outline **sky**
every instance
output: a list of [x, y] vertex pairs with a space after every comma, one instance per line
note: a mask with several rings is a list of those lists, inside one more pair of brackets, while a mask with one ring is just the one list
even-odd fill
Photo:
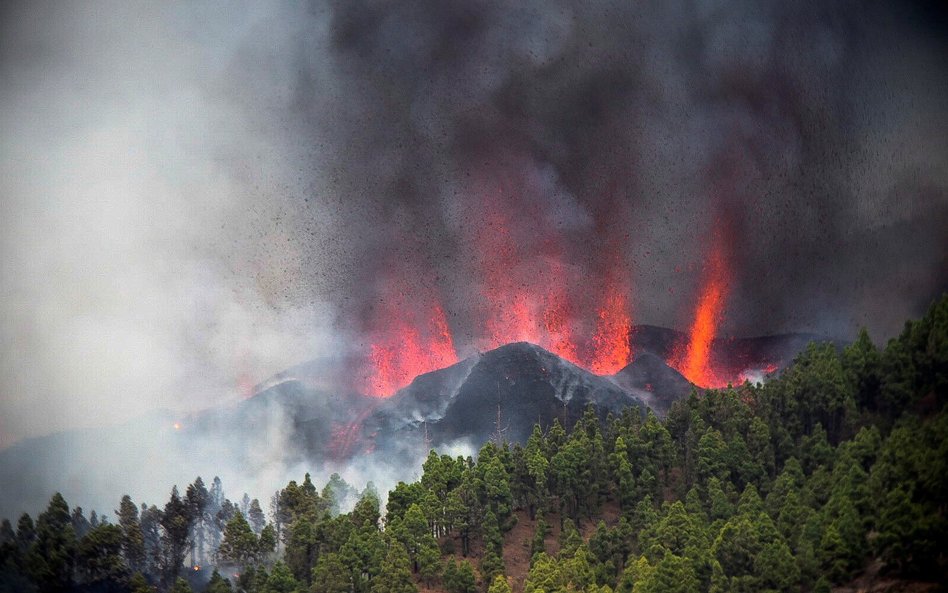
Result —
[[560, 281], [573, 304], [571, 323], [588, 323], [596, 296], [617, 277], [629, 295], [632, 322], [687, 328], [710, 249], [723, 249], [730, 281], [721, 333], [737, 336], [806, 330], [846, 339], [863, 325], [881, 343], [948, 287], [948, 74], [944, 12], [935, 3], [709, 2], [529, 2], [279, 3], [11, 2], [0, 13], [0, 449], [28, 437], [128, 420], [155, 409], [191, 410], [235, 402], [270, 375], [311, 358], [343, 359], [389, 328], [390, 307], [420, 308], [435, 297], [442, 304], [461, 353], [477, 348], [490, 261], [514, 262], [504, 273], [529, 295]]

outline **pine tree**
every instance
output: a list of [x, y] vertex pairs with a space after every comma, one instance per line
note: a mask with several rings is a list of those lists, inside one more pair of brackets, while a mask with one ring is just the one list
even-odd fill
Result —
[[699, 583], [692, 566], [687, 560], [671, 553], [667, 553], [657, 565], [651, 575], [646, 579], [644, 589], [650, 593], [699, 593]]
[[259, 536], [266, 524], [266, 518], [258, 499], [254, 498], [250, 503], [248, 513], [248, 521], [255, 533]]
[[430, 586], [441, 575], [441, 558], [440, 551], [436, 543], [433, 545], [427, 545], [422, 547], [418, 553], [418, 559], [419, 575], [423, 582]]
[[9, 519], [4, 518], [0, 524], [0, 545], [16, 545], [16, 535], [10, 522]]
[[284, 555], [284, 559], [297, 579], [308, 584], [311, 582], [313, 565], [319, 560], [318, 553], [321, 541], [321, 531], [305, 516], [294, 521], [286, 533], [289, 535]]
[[264, 589], [259, 593], [294, 593], [298, 588], [299, 584], [294, 577], [286, 564], [281, 561], [276, 563], [267, 578]]
[[61, 494], [57, 492], [52, 498], [45, 512], [39, 515], [36, 524], [36, 539], [30, 551], [28, 562], [32, 578], [42, 591], [54, 593], [67, 590], [72, 584], [73, 565], [77, 544], [68, 506]]
[[403, 545], [390, 541], [380, 575], [374, 580], [371, 593], [415, 593], [417, 589], [412, 580], [410, 562]]
[[611, 463], [620, 504], [622, 510], [630, 513], [637, 501], [636, 494], [635, 483], [631, 468], [626, 451], [626, 445], [624, 440], [621, 435], [616, 438], [614, 445], [614, 451], [611, 456]]
[[469, 561], [464, 560], [459, 563], [457, 581], [458, 584], [457, 593], [474, 593], [476, 590], [476, 578], [473, 566]]
[[439, 556], [437, 543], [432, 534], [428, 523], [419, 505], [413, 503], [406, 512], [403, 518], [393, 523], [392, 528], [392, 534], [404, 547], [409, 557], [413, 572], [418, 573], [422, 567], [422, 560], [425, 564], [426, 572], [431, 576], [438, 571], [433, 568], [432, 561]]
[[584, 544], [578, 547], [573, 555], [566, 562], [561, 565], [561, 577], [566, 581], [567, 585], [578, 591], [582, 591], [594, 583], [595, 576], [590, 562], [588, 550]]
[[646, 557], [642, 556], [635, 560], [630, 558], [623, 572], [615, 593], [640, 593], [646, 591], [650, 584], [655, 567], [651, 566]]
[[36, 528], [33, 520], [28, 513], [23, 513], [20, 517], [17, 524], [16, 539], [19, 549], [25, 552], [34, 542], [36, 538]]
[[531, 542], [531, 559], [535, 557], [535, 555], [541, 552], [545, 552], [545, 539], [549, 532], [549, 526], [542, 514], [538, 514], [537, 516], [535, 532]]
[[820, 542], [819, 559], [823, 574], [834, 583], [842, 582], [849, 576], [850, 570], [848, 565], [846, 545], [835, 523], [831, 523], [826, 529]]
[[790, 491], [786, 496], [777, 516], [776, 521], [776, 525], [781, 534], [795, 552], [796, 552], [802, 529], [806, 522], [808, 509], [801, 504], [799, 497], [795, 491]]
[[486, 582], [492, 582], [497, 575], [501, 575], [505, 572], [505, 568], [503, 559], [494, 546], [488, 546], [485, 550], [480, 565], [480, 573]]
[[268, 565], [276, 549], [277, 541], [276, 531], [272, 523], [267, 523], [261, 531], [257, 543], [257, 559]]
[[71, 517], [71, 522], [76, 538], [79, 539], [83, 538], [89, 531], [93, 527], [90, 522], [84, 515], [82, 507], [77, 506], [73, 510]]
[[119, 525], [122, 531], [122, 552], [128, 565], [132, 571], [141, 571], [145, 569], [145, 545], [144, 536], [139, 519], [138, 507], [132, 501], [129, 495], [124, 495], [121, 500], [119, 510], [115, 511], [119, 521]]
[[353, 492], [352, 487], [343, 480], [338, 473], [333, 473], [321, 494], [321, 498], [327, 504], [330, 514], [334, 516], [340, 513], [342, 505]]
[[531, 520], [535, 518], [538, 510], [545, 511], [548, 497], [548, 486], [549, 462], [545, 453], [545, 445], [540, 426], [536, 423], [528, 440], [524, 453], [526, 468], [529, 479], [526, 491], [528, 510]]
[[705, 544], [701, 528], [687, 511], [681, 501], [677, 501], [666, 508], [664, 515], [655, 526], [653, 530], [649, 530], [650, 536], [647, 542], [643, 541], [643, 548], [647, 549], [653, 545], [658, 545], [678, 556], [684, 555], [686, 548]]
[[[155, 589], [150, 585], [144, 575], [140, 572], [136, 572], [129, 581], [128, 586], [129, 593], [154, 593]], [[231, 593], [229, 589], [226, 591], [213, 591], [208, 589], [207, 593]]]
[[210, 494], [201, 478], [197, 477], [194, 482], [187, 487], [185, 497], [189, 510], [189, 517], [191, 525], [192, 556], [191, 561], [193, 565], [205, 563], [205, 527], [207, 520], [207, 512], [210, 502]]
[[785, 592], [792, 591], [795, 585], [799, 582], [800, 576], [799, 569], [789, 547], [781, 540], [776, 540], [764, 546], [754, 561], [754, 571], [761, 589]]
[[715, 477], [710, 477], [707, 482], [708, 510], [709, 517], [713, 520], [727, 520], [733, 515], [735, 511], [734, 507], [723, 490], [719, 479]]
[[722, 528], [712, 546], [712, 554], [719, 563], [727, 576], [731, 577], [754, 574], [754, 560], [760, 549], [760, 544], [757, 531], [747, 515], [737, 515], [729, 520]]
[[861, 328], [857, 339], [843, 350], [842, 361], [845, 374], [854, 393], [856, 402], [859, 407], [875, 411], [878, 407], [881, 386], [882, 357], [879, 351], [872, 342], [865, 327]]
[[577, 529], [574, 522], [570, 519], [565, 519], [560, 534], [560, 558], [566, 558], [571, 557], [582, 543], [582, 538]]
[[160, 524], [163, 530], [161, 538], [163, 553], [162, 571], [165, 583], [173, 583], [180, 572], [181, 567], [191, 543], [189, 537], [191, 531], [192, 521], [191, 509], [188, 503], [180, 497], [176, 486], [175, 486], [160, 518]]
[[367, 488], [363, 495], [356, 504], [351, 514], [354, 524], [358, 527], [368, 527], [377, 528], [380, 518], [380, 501], [376, 492]]
[[716, 477], [722, 481], [726, 479], [728, 466], [727, 457], [727, 445], [719, 431], [713, 429], [706, 431], [699, 441], [697, 455], [697, 471], [700, 478], [705, 481], [712, 477]]
[[498, 575], [493, 579], [487, 593], [512, 593], [512, 590], [507, 579], [504, 575]]
[[205, 593], [233, 593], [233, 589], [229, 580], [221, 576], [219, 572], [215, 569], [205, 589]]
[[160, 570], [162, 549], [160, 528], [161, 512], [155, 505], [148, 506], [143, 502], [141, 506], [140, 521], [144, 541], [145, 551], [145, 568], [142, 572], [149, 574], [156, 574]]
[[120, 589], [127, 581], [130, 575], [130, 571], [122, 554], [123, 531], [118, 525], [101, 524], [91, 529], [79, 543], [77, 557], [77, 563], [84, 578], [85, 583], [95, 588], [107, 591]]
[[193, 589], [191, 588], [187, 581], [182, 578], [178, 577], [175, 581], [173, 586], [170, 591], [170, 593], [193, 593]]
[[923, 529], [924, 517], [921, 507], [913, 502], [904, 488], [900, 486], [887, 492], [879, 502], [876, 519], [876, 536], [873, 542], [874, 551], [883, 560], [891, 572], [911, 575], [924, 565], [924, 547], [927, 539]]
[[256, 559], [258, 552], [258, 540], [242, 514], [237, 512], [226, 526], [223, 539], [218, 551], [218, 555], [222, 561], [231, 563], [242, 569]]
[[343, 561], [340, 555], [334, 552], [329, 552], [320, 556], [312, 573], [312, 593], [348, 593], [353, 590], [350, 570]]

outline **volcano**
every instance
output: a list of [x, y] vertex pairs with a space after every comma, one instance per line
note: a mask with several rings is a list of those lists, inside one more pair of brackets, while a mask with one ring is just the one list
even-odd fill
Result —
[[687, 396], [696, 386], [690, 382], [680, 373], [669, 365], [659, 356], [650, 352], [644, 352], [638, 356], [628, 365], [622, 369], [612, 377], [615, 384], [629, 393], [637, 397], [660, 416], [664, 416], [674, 402]]
[[[183, 483], [197, 475], [211, 476], [228, 467], [254, 484], [290, 467], [303, 471], [343, 471], [353, 464], [365, 466], [380, 462], [404, 479], [428, 448], [475, 450], [490, 439], [524, 443], [536, 423], [546, 428], [555, 420], [570, 427], [590, 405], [600, 418], [630, 409], [664, 416], [673, 403], [697, 388], [668, 363], [685, 334], [656, 326], [633, 326], [631, 333], [632, 362], [613, 375], [598, 375], [534, 344], [518, 341], [470, 356], [444, 368], [421, 374], [388, 398], [379, 398], [347, 388], [346, 366], [311, 360], [284, 371], [261, 384], [251, 398], [184, 416], [166, 411], [152, 412], [126, 425], [61, 433], [20, 442], [0, 452], [0, 483], [17, 485], [0, 496], [0, 513], [10, 517], [60, 489], [67, 498], [80, 500], [100, 492], [115, 494], [117, 475], [138, 484]], [[752, 371], [783, 368], [814, 336], [791, 334], [758, 338], [717, 340], [712, 344], [711, 361], [739, 377], [753, 377]], [[47, 463], [32, 463], [37, 459], [51, 460]]]
[[383, 402], [365, 424], [365, 435], [376, 435], [377, 446], [387, 447], [413, 439], [426, 439], [433, 447], [463, 438], [479, 444], [493, 438], [525, 443], [535, 423], [547, 427], [556, 419], [568, 427], [582, 415], [586, 407], [591, 405], [601, 417], [633, 407], [643, 411], [647, 408], [644, 402], [606, 377], [600, 377], [533, 344], [519, 341], [466, 359], [445, 369], [419, 376], [411, 384]]
[[[598, 375], [533, 343], [517, 342], [471, 356], [449, 366], [419, 375], [387, 399], [365, 396], [342, 390], [326, 391], [305, 386], [326, 384], [323, 372], [307, 378], [304, 369], [323, 369], [319, 365], [305, 364], [279, 376], [286, 380], [271, 385], [246, 403], [253, 406], [255, 400], [286, 401], [287, 419], [291, 419], [295, 442], [306, 444], [302, 455], [311, 462], [342, 461], [375, 451], [399, 452], [407, 458], [429, 448], [464, 440], [476, 448], [491, 438], [524, 443], [536, 423], [545, 428], [557, 418], [565, 427], [574, 423], [590, 405], [602, 419], [609, 413], [617, 414], [630, 407], [664, 416], [674, 402], [705, 386], [694, 385], [673, 366], [676, 352], [688, 337], [681, 332], [656, 326], [641, 325], [631, 328], [630, 350], [635, 353], [633, 361], [613, 375]], [[732, 377], [731, 384], [757, 380], [784, 367], [810, 341], [820, 337], [807, 334], [788, 334], [764, 337], [715, 339], [711, 345], [711, 362], [722, 376]]]

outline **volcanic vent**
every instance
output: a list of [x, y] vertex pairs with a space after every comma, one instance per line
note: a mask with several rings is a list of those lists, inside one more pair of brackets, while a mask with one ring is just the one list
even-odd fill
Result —
[[[697, 386], [669, 364], [687, 341], [689, 334], [655, 326], [633, 326], [628, 329], [628, 351], [633, 352], [632, 361], [614, 373], [599, 375], [535, 344], [520, 341], [466, 357], [453, 364], [413, 377], [409, 384], [387, 397], [374, 397], [345, 390], [343, 382], [335, 388], [325, 388], [326, 365], [307, 363], [283, 374], [247, 404], [263, 399], [272, 404], [286, 400], [286, 416], [292, 419], [293, 441], [304, 445], [300, 454], [313, 463], [338, 462], [377, 451], [389, 456], [402, 455], [407, 462], [429, 447], [465, 441], [475, 447], [491, 438], [523, 443], [536, 423], [547, 428], [555, 419], [569, 427], [591, 405], [600, 417], [631, 409], [643, 414], [647, 408], [663, 417], [675, 401], [704, 386]], [[755, 380], [786, 365], [814, 336], [792, 334], [750, 339], [715, 339], [707, 346], [712, 367], [737, 378]]]

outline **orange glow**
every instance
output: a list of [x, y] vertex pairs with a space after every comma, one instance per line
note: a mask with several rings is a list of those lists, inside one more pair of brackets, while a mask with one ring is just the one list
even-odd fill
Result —
[[332, 436], [329, 448], [330, 457], [333, 459], [345, 459], [357, 452], [356, 447], [359, 443], [360, 432], [364, 423], [368, 418], [376, 409], [376, 405], [371, 405], [363, 409], [353, 421], [347, 424], [333, 424], [331, 431]]
[[547, 339], [545, 344], [551, 352], [575, 364], [580, 364], [575, 345], [572, 336], [569, 320], [563, 307], [553, 306], [544, 311], [543, 318]]
[[554, 257], [550, 258], [547, 264], [549, 275], [542, 313], [542, 339], [539, 344], [551, 352], [577, 365], [581, 364], [577, 349], [576, 340], [572, 324], [572, 314], [573, 310], [567, 289], [569, 284], [567, 268], [559, 259], [559, 252], [554, 250]]
[[431, 307], [426, 319], [413, 323], [400, 316], [404, 311], [388, 309], [388, 313], [393, 316], [391, 326], [384, 337], [370, 345], [371, 368], [365, 384], [366, 394], [385, 398], [408, 384], [418, 375], [452, 365], [458, 360], [445, 312], [440, 304]]
[[[629, 288], [616, 250], [608, 256], [613, 265], [601, 294], [590, 295], [572, 271], [562, 232], [544, 216], [546, 203], [539, 201], [536, 210], [511, 208], [511, 196], [527, 192], [516, 175], [488, 181], [474, 190], [479, 198], [470, 202], [464, 239], [472, 256], [469, 272], [477, 278], [479, 289], [469, 318], [475, 322], [469, 345], [483, 351], [520, 341], [536, 344], [564, 359], [600, 375], [615, 374], [631, 361]], [[422, 373], [449, 366], [458, 360], [453, 337], [439, 297], [438, 283], [417, 269], [411, 278], [397, 278], [380, 287], [380, 300], [370, 324], [372, 339], [367, 349], [368, 371], [361, 386], [364, 393], [387, 398]], [[575, 314], [591, 299], [598, 302], [595, 321], [591, 327]], [[348, 426], [340, 428], [341, 439]]]
[[632, 356], [630, 340], [631, 320], [628, 311], [628, 298], [626, 292], [619, 289], [615, 284], [611, 284], [608, 288], [597, 314], [597, 328], [592, 340], [592, 357], [588, 365], [590, 370], [596, 374], [605, 375], [615, 374], [631, 362]]
[[172, 427], [176, 430], [180, 430], [181, 429], [181, 425], [179, 422], [175, 422]]
[[696, 386], [712, 388], [726, 386], [729, 380], [718, 373], [713, 367], [711, 356], [713, 343], [723, 314], [728, 284], [724, 258], [719, 245], [715, 244], [705, 268], [703, 284], [694, 315], [694, 320], [689, 332], [687, 344], [684, 348], [679, 347], [678, 352], [667, 362]]
[[499, 196], [485, 197], [483, 223], [475, 232], [473, 239], [476, 246], [478, 272], [482, 279], [482, 295], [481, 314], [486, 332], [486, 349], [492, 349], [511, 342], [526, 341], [539, 344], [541, 335], [537, 315], [537, 299], [526, 282], [519, 281], [518, 270], [523, 256], [510, 231], [511, 223], [503, 201]]

